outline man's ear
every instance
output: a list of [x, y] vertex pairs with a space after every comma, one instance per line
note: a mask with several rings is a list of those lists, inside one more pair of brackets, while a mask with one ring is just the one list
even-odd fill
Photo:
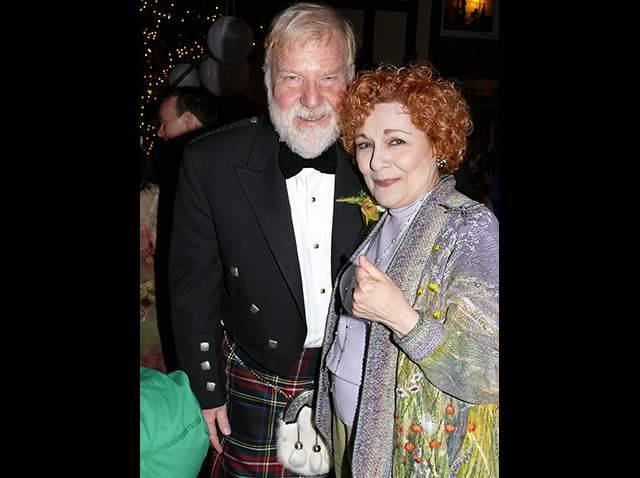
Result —
[[202, 127], [202, 123], [200, 121], [192, 112], [188, 111], [187, 110], [184, 114], [185, 118], [185, 123], [188, 129], [191, 130], [196, 129]]

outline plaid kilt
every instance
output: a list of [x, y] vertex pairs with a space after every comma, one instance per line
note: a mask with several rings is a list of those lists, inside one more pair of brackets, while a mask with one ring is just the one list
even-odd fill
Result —
[[[222, 438], [223, 454], [219, 454], [213, 449], [213, 463], [211, 478], [226, 477], [259, 478], [274, 477], [300, 477], [279, 464], [277, 456], [277, 424], [276, 419], [281, 417], [287, 402], [284, 396], [259, 380], [248, 370], [230, 357], [228, 343], [223, 343], [223, 363], [227, 379], [227, 412], [231, 428], [231, 435]], [[314, 386], [314, 377], [320, 357], [320, 348], [304, 349], [287, 378], [280, 377], [262, 367], [245, 354], [229, 337], [230, 343], [236, 354], [242, 361], [262, 378], [277, 386], [289, 396], [294, 396]]]

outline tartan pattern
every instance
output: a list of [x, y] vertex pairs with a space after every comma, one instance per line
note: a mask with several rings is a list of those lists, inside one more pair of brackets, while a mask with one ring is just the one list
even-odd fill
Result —
[[[223, 363], [227, 380], [227, 412], [232, 432], [231, 435], [222, 439], [223, 452], [221, 456], [213, 449], [213, 463], [211, 478], [225, 477], [244, 478], [300, 477], [282, 466], [277, 459], [277, 428], [276, 419], [282, 415], [287, 402], [284, 396], [259, 380], [248, 370], [231, 358], [228, 344], [223, 342]], [[261, 378], [278, 387], [289, 396], [294, 396], [305, 390], [312, 389], [320, 355], [320, 348], [304, 349], [292, 369], [289, 377], [283, 378], [265, 369], [251, 359], [230, 338], [231, 346], [237, 356]]]

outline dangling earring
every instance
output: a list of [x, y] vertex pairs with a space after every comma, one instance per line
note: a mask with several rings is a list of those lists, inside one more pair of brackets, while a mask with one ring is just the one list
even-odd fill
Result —
[[436, 158], [436, 166], [439, 168], [443, 168], [446, 163], [446, 159], [440, 156]]

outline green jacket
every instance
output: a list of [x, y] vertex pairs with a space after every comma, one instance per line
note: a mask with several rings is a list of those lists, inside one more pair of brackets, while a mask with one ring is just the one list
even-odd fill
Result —
[[193, 478], [197, 476], [209, 447], [208, 429], [202, 415], [200, 405], [191, 390], [187, 376], [183, 371], [177, 371], [167, 374], [154, 370], [140, 367], [140, 478]]

